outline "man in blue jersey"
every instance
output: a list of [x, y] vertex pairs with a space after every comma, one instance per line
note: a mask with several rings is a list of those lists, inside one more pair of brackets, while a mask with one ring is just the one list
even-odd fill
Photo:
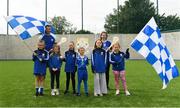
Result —
[[51, 26], [50, 25], [46, 25], [45, 28], [45, 33], [42, 37], [42, 38], [40, 39], [44, 41], [46, 46], [45, 45], [45, 49], [49, 52], [52, 50], [53, 46], [55, 43], [55, 38], [51, 33]]

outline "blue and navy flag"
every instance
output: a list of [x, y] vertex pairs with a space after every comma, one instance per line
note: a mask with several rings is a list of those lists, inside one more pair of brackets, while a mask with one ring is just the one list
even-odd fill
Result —
[[177, 68], [175, 63], [166, 45], [162, 36], [161, 35], [160, 30], [157, 25], [153, 17], [151, 19], [140, 32], [134, 40], [132, 41], [131, 46], [134, 49], [144, 57], [153, 67], [154, 68], [161, 79], [163, 83], [163, 89], [165, 89], [170, 81], [170, 80], [179, 76], [178, 68]]
[[[15, 15], [13, 16], [8, 16], [5, 18], [8, 23], [15, 32], [19, 35], [22, 40], [24, 40], [32, 37], [33, 36], [40, 34], [43, 34], [45, 31], [45, 26], [50, 24], [47, 23], [47, 22], [35, 19], [36, 18], [25, 16], [19, 16]], [[53, 27], [50, 28], [52, 28], [51, 31], [53, 35], [55, 31]]]

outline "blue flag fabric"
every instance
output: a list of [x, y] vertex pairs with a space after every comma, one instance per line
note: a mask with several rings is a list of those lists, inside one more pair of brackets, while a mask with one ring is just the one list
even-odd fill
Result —
[[151, 19], [140, 32], [134, 40], [132, 41], [131, 46], [131, 47], [143, 56], [147, 60], [149, 64], [151, 64], [156, 71], [159, 76], [163, 82], [163, 89], [165, 89], [170, 81], [170, 80], [179, 76], [178, 68], [177, 68], [175, 63], [168, 49], [167, 48], [159, 29], [153, 17]]
[[[25, 16], [19, 15], [21, 16], [15, 15], [13, 16], [8, 16], [7, 15], [6, 20], [13, 30], [19, 35], [22, 40], [24, 40], [32, 37], [38, 34], [43, 34], [45, 31], [45, 26], [50, 24], [48, 24], [48, 23], [44, 21], [38, 20], [32, 17]], [[53, 35], [55, 31], [53, 27], [51, 27], [51, 29]]]

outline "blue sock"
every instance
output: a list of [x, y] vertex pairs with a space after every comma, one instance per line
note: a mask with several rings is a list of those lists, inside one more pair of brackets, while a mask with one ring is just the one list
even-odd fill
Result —
[[39, 89], [40, 88], [36, 88], [36, 93], [38, 93]]

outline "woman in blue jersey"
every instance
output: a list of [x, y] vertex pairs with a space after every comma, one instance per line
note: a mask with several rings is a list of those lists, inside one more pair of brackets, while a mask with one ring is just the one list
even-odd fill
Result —
[[100, 35], [100, 39], [103, 43], [102, 48], [106, 51], [107, 55], [107, 57], [106, 61], [107, 59], [106, 64], [106, 73], [105, 71], [106, 75], [106, 80], [107, 88], [110, 89], [109, 86], [109, 75], [110, 65], [108, 57], [109, 59], [109, 52], [110, 54], [109, 47], [111, 46], [111, 42], [107, 40], [108, 36], [107, 32], [102, 32]]
[[94, 50], [93, 50], [92, 54], [91, 58], [92, 57], [91, 61], [92, 71], [94, 74], [94, 96], [103, 96], [103, 94], [107, 94], [106, 76], [105, 74], [106, 68], [106, 59], [107, 59], [106, 55], [106, 51], [103, 49], [102, 48], [102, 44], [103, 44], [101, 40], [99, 38], [95, 43]]

